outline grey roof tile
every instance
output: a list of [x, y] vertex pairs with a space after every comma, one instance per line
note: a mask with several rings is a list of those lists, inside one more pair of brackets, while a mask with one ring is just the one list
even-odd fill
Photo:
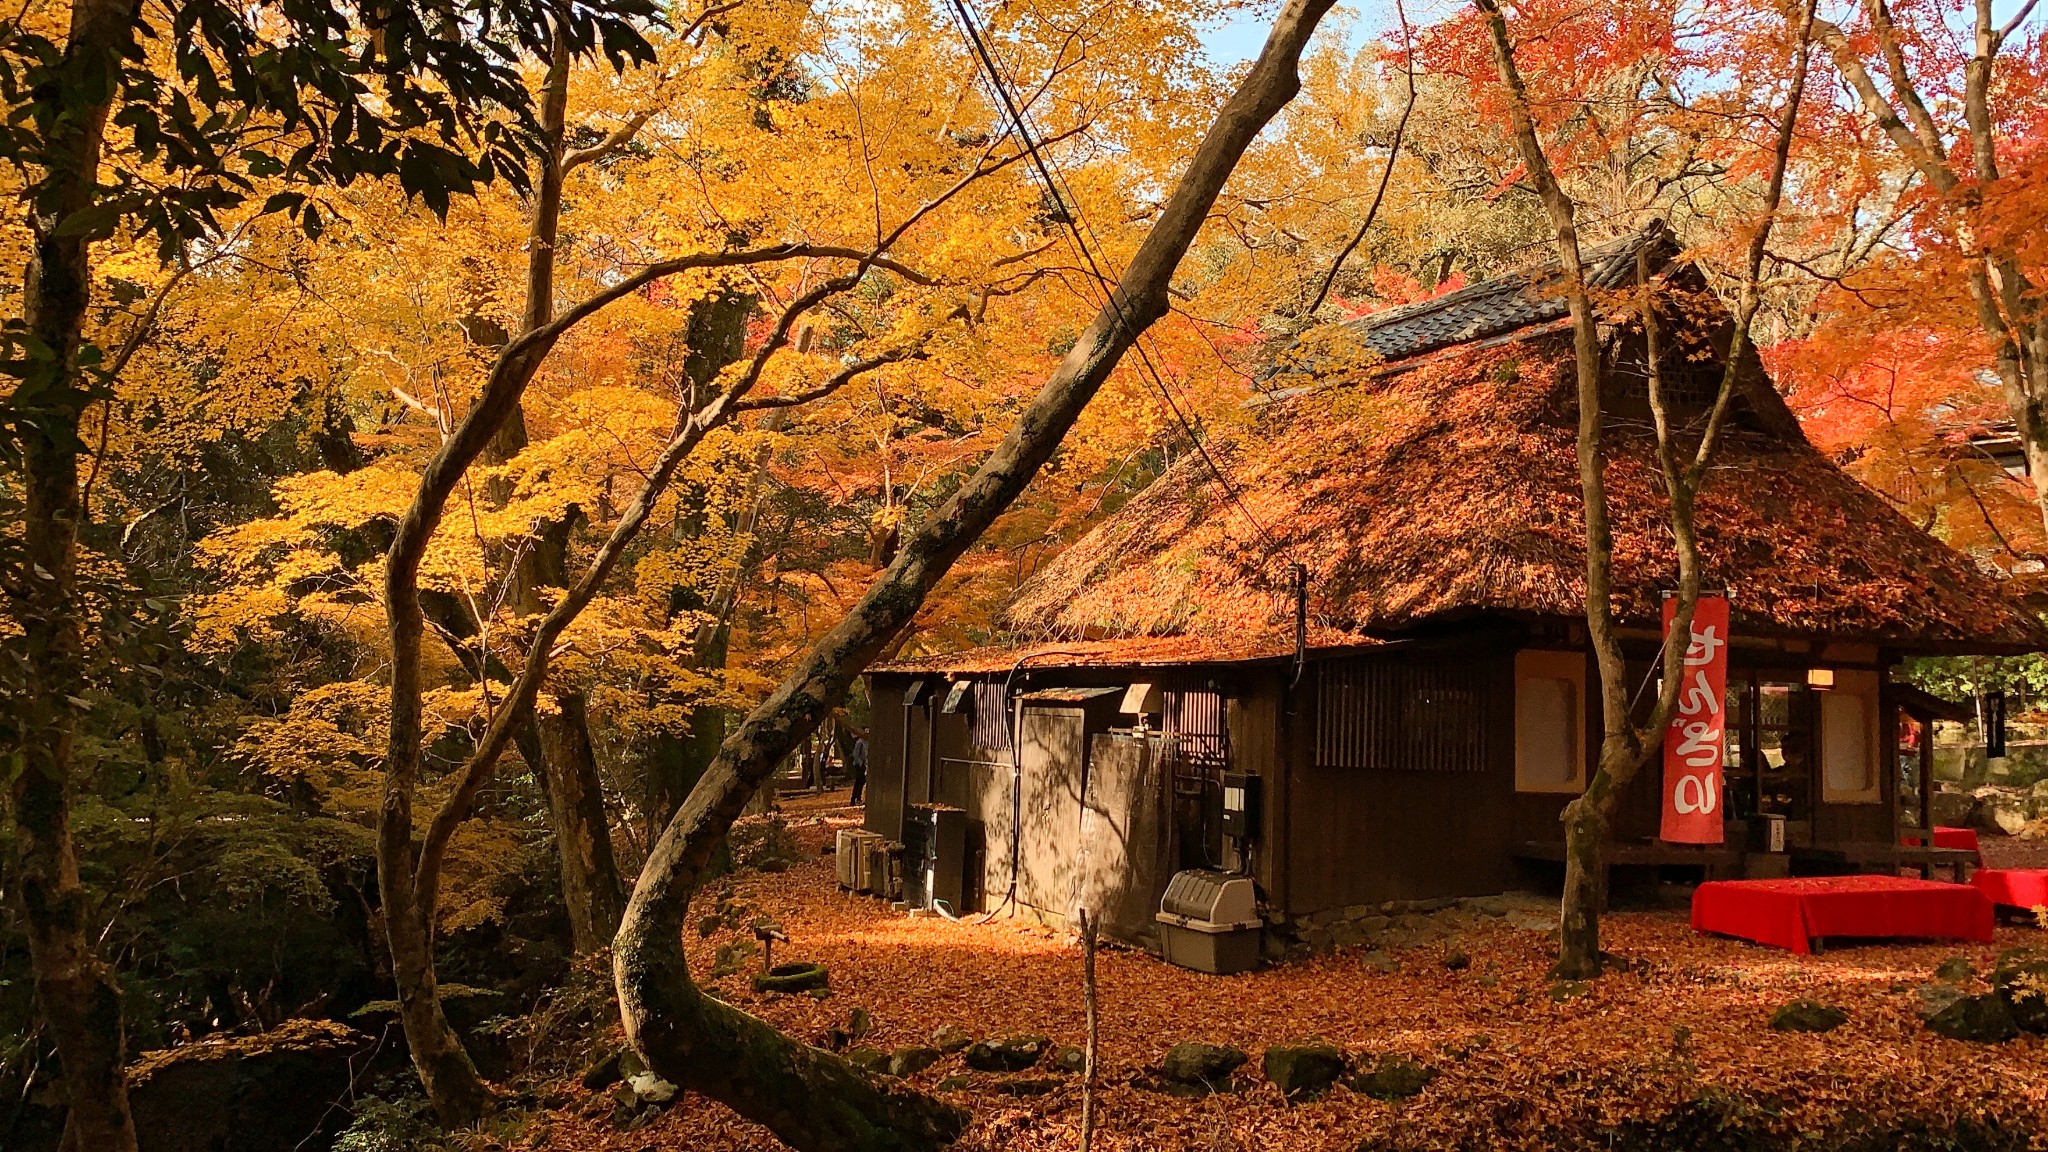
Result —
[[[1345, 323], [1363, 335], [1365, 343], [1385, 360], [1397, 360], [1451, 346], [1510, 333], [1522, 328], [1567, 316], [1568, 303], [1561, 289], [1556, 261], [1528, 272], [1499, 276], [1432, 299], [1380, 311]], [[1590, 288], [1613, 289], [1631, 280], [1639, 253], [1648, 252], [1654, 270], [1662, 270], [1679, 251], [1663, 220], [1654, 220], [1638, 232], [1583, 251], [1582, 262]]]

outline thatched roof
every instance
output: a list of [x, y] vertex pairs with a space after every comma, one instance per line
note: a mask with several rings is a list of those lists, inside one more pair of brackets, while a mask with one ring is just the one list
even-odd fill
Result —
[[[1370, 373], [1265, 406], [1243, 430], [1210, 448], [1242, 500], [1243, 512], [1223, 494], [1198, 456], [1183, 459], [1112, 518], [1049, 562], [1023, 589], [1008, 616], [1015, 629], [1035, 637], [1242, 636], [1285, 632], [1294, 612], [1284, 564], [1297, 560], [1310, 570], [1310, 611], [1319, 623], [1345, 633], [1387, 634], [1452, 614], [1486, 612], [1569, 617], [1582, 616], [1584, 555], [1569, 333], [1545, 332], [1520, 343], [1445, 351], [1406, 371]], [[1730, 590], [1738, 631], [1870, 640], [1911, 648], [2032, 648], [2048, 642], [2040, 624], [1967, 560], [1924, 533], [1806, 444], [1752, 429], [1731, 429], [1700, 500], [1698, 519], [1708, 585]], [[1617, 610], [1625, 624], [1655, 628], [1662, 590], [1675, 584], [1675, 565], [1653, 440], [1645, 430], [1617, 427], [1610, 433], [1608, 482], [1616, 536]]]
[[[1288, 565], [1307, 567], [1312, 648], [1340, 647], [1405, 633], [1430, 623], [1477, 615], [1583, 618], [1584, 553], [1571, 341], [1549, 275], [1538, 271], [1367, 318], [1355, 330], [1384, 362], [1298, 376], [1208, 446], [1237, 496], [1232, 500], [1199, 453], [1183, 458], [1114, 516], [1048, 562], [1011, 604], [1006, 622], [1049, 663], [1211, 662], [1291, 653], [1295, 606]], [[1759, 375], [1742, 418], [1730, 426], [1698, 506], [1707, 587], [1729, 589], [1736, 633], [1865, 641], [1913, 651], [2012, 651], [2048, 648], [2048, 629], [1998, 584], [1818, 454]], [[1677, 581], [1664, 491], [1647, 422], [1611, 419], [1606, 447], [1619, 619], [1627, 627], [1656, 629], [1662, 593]], [[1633, 270], [1638, 249], [1662, 266], [1672, 249], [1660, 228], [1587, 253], [1589, 278], [1601, 286]], [[960, 655], [897, 663], [897, 669], [967, 671]], [[976, 665], [1007, 665], [1026, 648], [981, 649]], [[1060, 660], [1046, 649], [1085, 640], [1086, 656]]]

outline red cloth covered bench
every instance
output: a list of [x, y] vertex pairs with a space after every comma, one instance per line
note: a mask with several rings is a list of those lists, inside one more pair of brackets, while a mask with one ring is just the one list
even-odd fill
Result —
[[[1932, 830], [1931, 847], [1958, 849], [1980, 852], [1980, 845], [1976, 831], [1967, 827], [1937, 826]], [[1928, 839], [1927, 834], [1915, 831], [1903, 834], [1900, 842], [1910, 845], [1918, 845]]]
[[2028, 909], [2048, 905], [2048, 869], [1980, 869], [1971, 876], [1970, 884], [1996, 905]]
[[1933, 847], [1962, 849], [1972, 851], [1981, 851], [1977, 832], [1971, 828], [1948, 826], [1936, 826], [1933, 830]]
[[1864, 875], [1851, 876], [1708, 882], [1700, 885], [1693, 896], [1691, 922], [1694, 930], [1733, 936], [1805, 954], [1811, 952], [1811, 941], [1822, 938], [1934, 938], [1991, 941], [1995, 922], [1993, 902], [1974, 886], [1902, 877]]

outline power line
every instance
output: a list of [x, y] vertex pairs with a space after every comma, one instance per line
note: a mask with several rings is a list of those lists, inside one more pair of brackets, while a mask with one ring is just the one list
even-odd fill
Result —
[[[1279, 543], [1244, 503], [1180, 408], [1146, 348], [1149, 332], [1137, 325], [1115, 282], [1105, 275], [1082, 232], [1100, 242], [1063, 174], [1055, 178], [1055, 165], [1049, 165], [1032, 134], [1025, 113], [1012, 94], [1012, 83], [989, 49], [965, 0], [951, 0], [972, 53], [977, 57], [991, 89], [1012, 122], [1078, 252], [1119, 323], [1133, 333], [1132, 347], [1138, 352], [1143, 374], [1154, 384], [1175, 421], [1193, 445], [1221, 490], [1272, 550], [1292, 555], [1292, 549]], [[1295, 562], [1294, 569], [1305, 574], [1305, 567]]]

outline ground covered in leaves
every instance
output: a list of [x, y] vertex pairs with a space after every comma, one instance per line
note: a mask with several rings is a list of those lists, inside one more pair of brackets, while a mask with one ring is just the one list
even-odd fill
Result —
[[[1990, 1046], [1945, 1039], [1924, 1030], [1917, 1009], [1936, 969], [1978, 991], [2003, 951], [2048, 945], [2038, 928], [2002, 924], [1992, 945], [1898, 944], [1832, 948], [1811, 958], [1692, 933], [1680, 910], [1614, 914], [1606, 938], [1625, 969], [1587, 986], [1561, 986], [1546, 975], [1551, 954], [1540, 916], [1448, 911], [1428, 941], [1392, 955], [1344, 953], [1228, 978], [1182, 971], [1141, 952], [1105, 949], [1099, 960], [1102, 1065], [1098, 1149], [1718, 1148], [1837, 1147], [2015, 1148], [2048, 1146], [2048, 1040], [2033, 1035]], [[1037, 1033], [1062, 1046], [1083, 1041], [1080, 950], [1070, 939], [1012, 921], [955, 923], [894, 913], [878, 901], [838, 892], [823, 846], [854, 814], [822, 800], [786, 806], [793, 845], [701, 899], [690, 947], [696, 973], [721, 994], [805, 1041], [887, 1051], [925, 1045], [946, 1025], [985, 1039]], [[954, 1053], [909, 1078], [970, 1108], [976, 1120], [961, 1147], [1026, 1151], [1078, 1147], [1080, 1077], [1045, 1066], [1021, 1076], [970, 1072]], [[571, 1084], [522, 1136], [527, 1147], [724, 1150], [781, 1148], [768, 1132], [693, 1094], [618, 1131], [608, 1095]], [[1419, 1094], [1387, 1101], [1340, 1085], [1315, 1102], [1290, 1104], [1259, 1069], [1267, 1045], [1314, 1037], [1330, 1042], [1367, 1069], [1395, 1053], [1434, 1071]], [[1190, 1099], [1155, 1091], [1157, 1071], [1169, 1047], [1188, 1040], [1233, 1044], [1251, 1055], [1231, 1092]], [[749, 984], [760, 958], [749, 952], [756, 917], [771, 917], [790, 937], [773, 958], [827, 964], [829, 996], [756, 994]], [[1802, 998], [1846, 1012], [1842, 1026], [1819, 1034], [1772, 1031], [1772, 1012]]]

